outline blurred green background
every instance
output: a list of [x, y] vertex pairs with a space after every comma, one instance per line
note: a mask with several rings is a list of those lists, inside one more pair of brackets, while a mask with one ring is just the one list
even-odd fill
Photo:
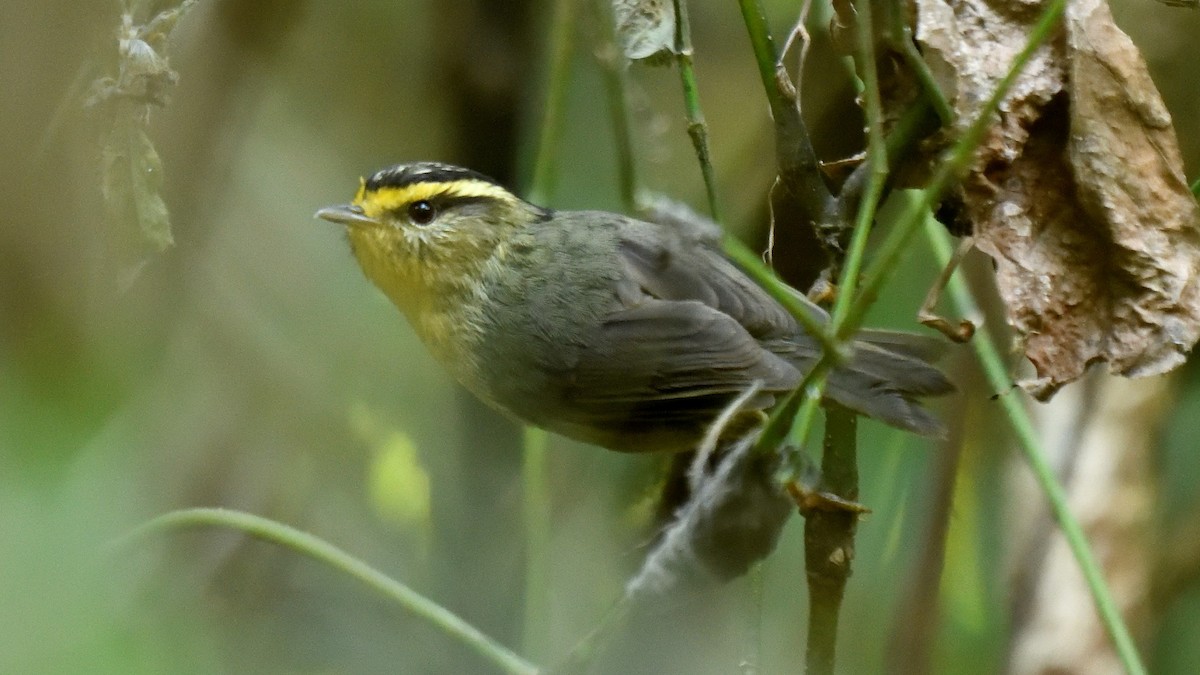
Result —
[[[596, 624], [641, 559], [660, 458], [623, 456], [550, 438], [548, 552], [527, 592], [519, 430], [463, 395], [427, 355], [396, 310], [362, 278], [339, 232], [311, 214], [352, 196], [359, 177], [394, 162], [431, 158], [465, 164], [525, 187], [543, 111], [550, 2], [340, 2], [200, 0], [171, 37], [169, 52], [179, 79], [166, 108], [153, 110], [150, 133], [159, 154], [175, 245], [162, 253], [133, 250], [101, 201], [103, 139], [112, 121], [82, 104], [92, 79], [115, 72], [116, 3], [49, 0], [0, 6], [0, 158], [0, 673], [144, 672], [487, 672], [479, 657], [356, 584], [294, 553], [220, 530], [187, 531], [115, 551], [112, 540], [154, 515], [187, 506], [221, 506], [254, 512], [311, 531], [411, 585], [538, 663], [552, 662]], [[1001, 422], [964, 353], [948, 364], [966, 393], [938, 410], [964, 427], [940, 596], [933, 662], [937, 672], [994, 672], [1002, 669], [1009, 613], [1002, 472], [1011, 452]], [[866, 422], [862, 426], [862, 498], [875, 512], [859, 528], [859, 551], [843, 615], [842, 672], [883, 672], [898, 626], [923, 622], [902, 604], [926, 543], [927, 515], [951, 462], [936, 445]], [[795, 518], [763, 571], [764, 609], [758, 638], [747, 581], [737, 581], [685, 622], [669, 613], [600, 666], [619, 672], [733, 672], [748, 640], [762, 642], [761, 672], [792, 672], [801, 659], [805, 597], [800, 518]], [[734, 3], [692, 3], [696, 61], [726, 221], [749, 239], [761, 241], [765, 193], [774, 169], [769, 120], [743, 26]], [[620, 210], [610, 118], [595, 50], [602, 35], [590, 2], [577, 7], [574, 55], [549, 205]], [[1200, 170], [1200, 101], [1191, 64], [1200, 15], [1136, 0], [1116, 5], [1117, 18], [1144, 50], [1175, 119], [1191, 178]], [[702, 207], [704, 200], [673, 71], [632, 68], [633, 129], [645, 186]], [[806, 108], [823, 158], [849, 156], [861, 143], [845, 71], [818, 41], [808, 69]], [[1197, 428], [1200, 382], [1185, 372], [1162, 457], [1164, 523], [1194, 518]], [[1194, 586], [1156, 611], [1156, 632], [1145, 650], [1155, 672], [1196, 673], [1200, 663], [1200, 589]], [[936, 270], [924, 245], [913, 250], [870, 323], [906, 328]], [[794, 19], [793, 3], [767, 2], [776, 34]]]

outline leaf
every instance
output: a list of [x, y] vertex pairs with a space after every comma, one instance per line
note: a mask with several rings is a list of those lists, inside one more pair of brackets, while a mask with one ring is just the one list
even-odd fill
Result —
[[676, 14], [672, 0], [613, 0], [613, 4], [617, 35], [621, 43], [623, 52], [628, 59], [647, 63], [651, 65], [665, 65], [675, 53]]
[[161, 163], [150, 140], [140, 128], [119, 121], [108, 137], [103, 150], [102, 177], [102, 192], [109, 215], [111, 228], [124, 230], [127, 225], [136, 225], [141, 234], [141, 239], [159, 253], [173, 244], [168, 211], [160, 194], [161, 182]]
[[170, 67], [165, 51], [168, 34], [182, 16], [195, 4], [195, 0], [167, 0], [173, 7], [159, 10], [162, 2], [153, 4], [155, 13], [146, 24], [137, 23], [132, 13], [147, 11], [148, 4], [140, 1], [123, 16], [117, 39], [117, 72], [115, 77], [101, 77], [94, 82], [85, 105], [104, 114], [106, 127], [101, 154], [101, 188], [107, 215], [107, 264], [115, 271], [119, 289], [128, 288], [148, 260], [147, 251], [161, 253], [173, 244], [168, 208], [162, 196], [162, 163], [148, 132], [151, 108], [165, 106], [168, 92], [176, 83], [177, 75]]
[[1115, 372], [1130, 375], [1157, 375], [1181, 364], [1200, 333], [1200, 284], [1196, 281], [1200, 258], [1197, 205], [1184, 176], [1181, 155], [1169, 114], [1135, 45], [1113, 22], [1107, 3], [1100, 0], [1077, 0], [1067, 6], [1067, 27], [1073, 91], [1069, 155], [1082, 207], [1113, 241], [1113, 277], [1109, 282], [1113, 325], [1105, 355]]
[[[1179, 150], [1170, 118], [1134, 45], [1114, 24], [1103, 0], [1076, 0], [1069, 3], [1063, 31], [1037, 52], [1014, 86], [960, 186], [964, 212], [973, 225], [978, 247], [995, 260], [997, 288], [1037, 378], [1021, 385], [1042, 401], [1097, 362], [1107, 362], [1112, 372], [1129, 376], [1157, 375], [1181, 364], [1200, 334], [1200, 236], [1197, 205], [1184, 180]], [[943, 2], [919, 1], [917, 33], [926, 58], [947, 95], [952, 97], [960, 128], [972, 119], [1024, 44], [1037, 12], [1017, 11], [1019, 5], [970, 0], [947, 7]]]
[[162, 179], [162, 169], [161, 162], [152, 142], [143, 131], [137, 130], [133, 135], [129, 169], [131, 173], [130, 188], [138, 223], [145, 239], [160, 252], [171, 246], [173, 241], [167, 207], [161, 195]]

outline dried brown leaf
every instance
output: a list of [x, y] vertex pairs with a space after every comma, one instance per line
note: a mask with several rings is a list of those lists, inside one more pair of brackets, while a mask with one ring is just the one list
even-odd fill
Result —
[[[1139, 376], [1164, 372], [1181, 363], [1200, 333], [1200, 292], [1197, 287], [1200, 252], [1196, 202], [1188, 191], [1170, 118], [1134, 45], [1114, 24], [1103, 0], [1076, 0], [1070, 3], [1063, 30], [1036, 53], [1006, 99], [960, 188], [965, 212], [975, 229], [979, 248], [995, 259], [998, 289], [1038, 378], [1022, 385], [1042, 400], [1080, 376], [1092, 362], [1106, 362], [1118, 375]], [[952, 3], [918, 0], [917, 36], [930, 67], [953, 102], [961, 124], [968, 124], [1027, 40], [1029, 29], [1040, 12], [1040, 3], [971, 1]]]
[[616, 31], [626, 58], [654, 65], [663, 65], [669, 62], [675, 51], [676, 14], [672, 0], [613, 0], [614, 17], [616, 22]]
[[1080, 204], [1111, 240], [1109, 294], [1112, 325], [1105, 355], [1116, 373], [1134, 376], [1159, 374], [1181, 364], [1200, 333], [1200, 286], [1197, 282], [1200, 254], [1197, 205], [1183, 174], [1182, 161], [1171, 118], [1154, 85], [1142, 57], [1130, 39], [1114, 25], [1107, 3], [1100, 0], [1076, 0], [1067, 7], [1068, 46], [1071, 52], [1072, 109], [1069, 151]]

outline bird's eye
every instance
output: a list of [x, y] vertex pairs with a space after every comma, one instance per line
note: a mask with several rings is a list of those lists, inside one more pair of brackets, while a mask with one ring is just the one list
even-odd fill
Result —
[[420, 200], [412, 203], [408, 207], [408, 215], [411, 222], [417, 225], [427, 225], [435, 218], [436, 211], [433, 205], [427, 200]]

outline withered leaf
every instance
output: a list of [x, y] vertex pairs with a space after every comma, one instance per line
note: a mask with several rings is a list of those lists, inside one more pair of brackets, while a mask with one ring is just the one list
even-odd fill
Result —
[[676, 12], [672, 0], [612, 0], [617, 34], [626, 58], [654, 65], [665, 65], [675, 53]]
[[[975, 229], [978, 247], [995, 260], [997, 284], [1011, 322], [1038, 377], [1022, 386], [1042, 400], [1078, 377], [1093, 363], [1106, 361], [1113, 372], [1133, 377], [1164, 372], [1180, 364], [1200, 334], [1200, 236], [1197, 205], [1187, 187], [1172, 123], [1134, 44], [1116, 27], [1103, 0], [1075, 0], [1069, 4], [1062, 30], [1037, 52], [1005, 100], [960, 189], [964, 208]], [[917, 36], [933, 71], [953, 101], [962, 126], [970, 122], [1024, 44], [1041, 3], [968, 1], [952, 3], [918, 0]]]
[[128, 124], [120, 125], [110, 134], [103, 151], [103, 174], [102, 192], [114, 227], [136, 223], [145, 243], [160, 252], [170, 247], [173, 243], [167, 206], [161, 196], [161, 162], [151, 141], [143, 131]]
[[1112, 324], [1105, 356], [1115, 372], [1133, 376], [1159, 374], [1181, 364], [1200, 333], [1200, 285], [1197, 280], [1200, 257], [1197, 205], [1184, 176], [1181, 157], [1171, 118], [1135, 45], [1113, 22], [1109, 8], [1103, 0], [1077, 0], [1067, 6], [1067, 30], [1071, 67], [1072, 99], [1070, 155], [1080, 204], [1111, 240], [1109, 263], [1113, 276], [1108, 285]]
[[[98, 78], [85, 105], [104, 115], [106, 128], [102, 142], [101, 165], [101, 188], [106, 210], [107, 247], [105, 265], [114, 271], [118, 289], [130, 286], [148, 259], [148, 253], [161, 253], [173, 244], [169, 212], [162, 195], [162, 163], [148, 132], [151, 108], [166, 105], [167, 93], [178, 79], [168, 62], [165, 51], [168, 34], [185, 12], [195, 4], [195, 0], [169, 3], [174, 6], [157, 11], [144, 23], [136, 22], [132, 12], [124, 13], [117, 37], [117, 75]], [[137, 12], [150, 11], [142, 4]]]

